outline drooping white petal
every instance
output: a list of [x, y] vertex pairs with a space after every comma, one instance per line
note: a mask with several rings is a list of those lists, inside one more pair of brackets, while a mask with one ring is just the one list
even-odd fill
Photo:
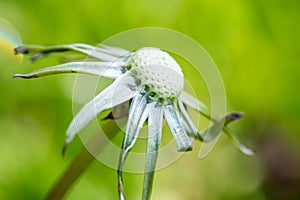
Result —
[[184, 91], [182, 91], [180, 95], [180, 100], [181, 98], [182, 102], [186, 104], [190, 107], [201, 113], [204, 116], [209, 119], [211, 119], [211, 115], [209, 110], [205, 104], [193, 96]]
[[129, 55], [131, 52], [125, 49], [117, 47], [109, 46], [102, 44], [100, 44], [99, 47], [100, 47], [99, 49], [104, 52], [107, 53], [112, 54], [110, 55], [120, 56]]
[[106, 53], [98, 50], [102, 48], [100, 48], [94, 47], [90, 45], [84, 44], [64, 44], [60, 45], [43, 46], [39, 45], [23, 45], [19, 46], [14, 49], [16, 54], [31, 54], [33, 55], [31, 61], [35, 61], [43, 57], [52, 53], [65, 52], [70, 51], [74, 51], [91, 56], [92, 57], [99, 59], [103, 61], [109, 61], [124, 60], [124, 56], [123, 58], [119, 58], [119, 56], [114, 55]]
[[[144, 121], [141, 121], [142, 117], [142, 115], [148, 115], [144, 113], [147, 105], [147, 96], [144, 94], [138, 94], [138, 95], [134, 97], [132, 102], [130, 106], [129, 115], [127, 123], [125, 135], [123, 141], [122, 148], [120, 154], [118, 169], [118, 175], [119, 193], [120, 197], [124, 197], [123, 187], [122, 174], [123, 167], [126, 159], [129, 153], [136, 141], [140, 130], [140, 124], [144, 124]], [[143, 119], [146, 120], [146, 118]]]
[[230, 112], [232, 113], [227, 113], [224, 117], [217, 121], [215, 121], [213, 125], [206, 129], [198, 132], [199, 136], [202, 138], [205, 143], [201, 146], [201, 149], [199, 154], [199, 158], [204, 158], [209, 153], [216, 143], [222, 131], [226, 134], [234, 145], [243, 153], [247, 155], [253, 155], [254, 151], [243, 144], [232, 134], [230, 130], [227, 126], [230, 123], [236, 120], [241, 118], [244, 114], [240, 112]]
[[236, 112], [230, 112], [226, 114], [225, 119], [225, 126], [229, 125], [228, 124], [233, 122], [237, 120], [242, 118], [244, 115], [244, 113], [243, 112], [239, 112], [235, 111]]
[[218, 120], [215, 120], [213, 125], [206, 129], [198, 132], [199, 136], [203, 139], [204, 142], [209, 142], [213, 140], [218, 137], [218, 136], [222, 131], [228, 124], [233, 122], [236, 120], [240, 119], [243, 115], [243, 113], [241, 112], [231, 112], [229, 113], [228, 113], [223, 117]]
[[231, 133], [230, 129], [226, 127], [224, 130], [225, 133], [229, 138], [234, 145], [243, 153], [247, 155], [254, 155], [255, 153], [255, 151], [249, 148], [240, 142], [238, 138]]
[[77, 114], [74, 118], [69, 126], [67, 132], [66, 145], [70, 142], [76, 134], [78, 132], [81, 130], [99, 114], [104, 110], [109, 109], [130, 99], [137, 93], [134, 89], [135, 85], [135, 80], [128, 71], [127, 73], [115, 80], [112, 84], [97, 95], [96, 97], [86, 104], [84, 106]]
[[[216, 119], [212, 117], [208, 109], [205, 104], [200, 101], [196, 98], [184, 91], [183, 90], [179, 98], [183, 101], [182, 102], [201, 113], [204, 116], [209, 119], [213, 121], [214, 123], [213, 125], [206, 129], [201, 131], [197, 131], [198, 138], [199, 138], [205, 142], [210, 142], [215, 139], [219, 136], [223, 128], [224, 124], [224, 118], [219, 119], [221, 120], [216, 120]], [[212, 146], [211, 144], [203, 144], [202, 149], [205, 149], [207, 145], [208, 146]], [[190, 122], [190, 126], [192, 125]], [[208, 147], [206, 148], [209, 149]]]
[[90, 55], [94, 57], [96, 57], [102, 60], [112, 61], [116, 59], [116, 58], [121, 59], [126, 57], [129, 56], [130, 52], [130, 51], [120, 48], [107, 46], [102, 44], [101, 44], [97, 47], [85, 44], [72, 44], [73, 48], [77, 50], [78, 51], [89, 52], [88, 55]]
[[139, 128], [142, 128], [144, 123], [149, 116], [149, 113], [153, 108], [154, 110], [155, 102], [151, 102], [153, 103], [148, 103], [148, 104], [145, 109], [145, 110], [141, 117], [139, 125]]
[[151, 195], [155, 169], [157, 161], [161, 138], [162, 131], [163, 111], [161, 105], [157, 104], [151, 109], [149, 113], [148, 124], [148, 134], [147, 151], [146, 156], [145, 173], [144, 177], [143, 194], [142, 199], [145, 200], [149, 200]]
[[171, 103], [164, 106], [164, 111], [165, 117], [171, 132], [176, 142], [178, 151], [188, 151], [192, 149], [192, 145], [190, 140], [189, 139], [189, 138], [184, 130], [179, 118], [178, 117], [174, 107], [173, 103]]
[[182, 124], [186, 132], [190, 137], [194, 137], [198, 135], [197, 134], [198, 131], [194, 124], [190, 118], [181, 100], [178, 100], [179, 111], [180, 111], [182, 119]]
[[124, 62], [70, 62], [72, 63], [67, 63], [59, 65], [46, 68], [44, 68], [25, 74], [15, 74], [14, 77], [27, 78], [34, 78], [56, 74], [67, 73], [81, 73], [97, 75], [106, 77], [111, 78], [116, 78], [122, 75], [124, 70], [125, 69], [121, 66], [125, 66], [127, 64]]
[[199, 136], [203, 139], [204, 142], [210, 142], [219, 136], [220, 132], [221, 133], [224, 126], [224, 118], [215, 122], [214, 123], [213, 125], [204, 130], [198, 132]]
[[136, 140], [137, 138], [138, 131], [139, 131], [143, 123], [146, 119], [146, 117], [141, 117], [146, 115], [147, 117], [148, 113], [144, 113], [144, 111], [149, 111], [146, 108], [147, 103], [146, 99], [146, 95], [140, 94], [133, 99], [132, 104], [129, 112], [129, 116], [126, 128], [126, 131], [124, 139], [123, 144], [125, 148], [123, 149], [127, 152], [129, 152], [133, 146], [132, 140]]
[[101, 50], [101, 48], [98, 48], [90, 45], [84, 44], [70, 44], [65, 46], [67, 47], [75, 51], [76, 51], [89, 55], [89, 56], [97, 58], [104, 61], [115, 61], [120, 56], [113, 55]]

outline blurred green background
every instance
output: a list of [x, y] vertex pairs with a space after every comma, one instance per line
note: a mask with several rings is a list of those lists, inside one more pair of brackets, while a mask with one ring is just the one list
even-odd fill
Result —
[[[226, 87], [229, 110], [240, 110], [246, 113], [245, 118], [231, 126], [239, 138], [258, 152], [253, 158], [243, 155], [232, 145], [226, 137], [222, 136], [212, 153], [202, 161], [198, 159], [198, 145], [193, 152], [187, 153], [172, 165], [156, 173], [153, 191], [153, 199], [193, 200], [282, 199], [300, 199], [300, 125], [300, 96], [299, 92], [300, 78], [300, 30], [299, 26], [300, 14], [300, 0], [224, 0], [214, 1], [208, 0], [136, 1], [132, 0], [114, 1], [81, 0], [73, 1], [44, 0], [10, 1], [0, 0], [0, 17], [5, 19], [15, 26], [25, 44], [55, 44], [81, 42], [95, 45], [115, 34], [132, 28], [150, 26], [168, 28], [179, 31], [195, 39], [207, 50], [219, 68]], [[71, 145], [65, 158], [61, 158], [61, 148], [64, 142], [65, 131], [72, 117], [72, 103], [71, 94], [74, 75], [60, 75], [31, 80], [12, 79], [13, 73], [20, 73], [57, 63], [57, 58], [48, 58], [31, 65], [26, 56], [21, 64], [2, 48], [0, 54], [0, 85], [2, 96], [0, 103], [0, 199], [42, 199], [50, 188], [81, 148], [81, 144], [78, 139]], [[94, 162], [73, 188], [67, 198], [71, 200], [88, 199], [117, 199], [117, 179], [116, 172], [98, 162]], [[125, 188], [129, 199], [140, 199], [141, 195], [143, 176], [135, 174], [125, 174]], [[187, 78], [192, 82], [198, 82], [192, 77]]]

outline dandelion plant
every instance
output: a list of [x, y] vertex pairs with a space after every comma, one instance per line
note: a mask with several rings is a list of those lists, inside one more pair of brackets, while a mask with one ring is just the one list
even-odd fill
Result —
[[[102, 91], [86, 104], [83, 107], [76, 115], [71, 122], [67, 130], [64, 150], [77, 134], [101, 113], [125, 102], [130, 102], [127, 124], [120, 153], [117, 172], [118, 178], [118, 189], [120, 199], [125, 199], [125, 190], [123, 184], [123, 178], [122, 174], [125, 162], [138, 137], [140, 130], [146, 121], [148, 124], [148, 131], [142, 200], [150, 199], [155, 170], [161, 143], [162, 134], [163, 120], [166, 121], [177, 145], [177, 150], [181, 152], [192, 150], [192, 139], [196, 139], [205, 143], [211, 141], [219, 135], [222, 130], [239, 149], [246, 154], [252, 154], [253, 151], [244, 146], [231, 132], [228, 127], [229, 123], [242, 117], [244, 115], [240, 112], [236, 112], [228, 113], [224, 116], [220, 118], [213, 117], [206, 105], [184, 90], [184, 75], [180, 66], [174, 58], [167, 52], [155, 47], [146, 47], [131, 51], [115, 47], [103, 46], [96, 47], [85, 44], [67, 44], [65, 45], [44, 46], [32, 45], [23, 45], [15, 48], [15, 54], [26, 54], [31, 55], [32, 62], [53, 53], [58, 52], [76, 51], [94, 58], [94, 61], [74, 62], [70, 62], [50, 67], [37, 70], [26, 74], [15, 74], [14, 78], [35, 78], [54, 74], [69, 73], [82, 73], [114, 79], [113, 83]], [[192, 121], [187, 111], [187, 107], [194, 109], [214, 123], [205, 130], [199, 130]]]

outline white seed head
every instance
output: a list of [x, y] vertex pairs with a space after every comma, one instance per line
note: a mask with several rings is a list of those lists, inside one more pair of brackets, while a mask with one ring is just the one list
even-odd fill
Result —
[[183, 89], [184, 85], [184, 77], [181, 69], [178, 63], [167, 53], [157, 48], [146, 47], [138, 50], [132, 55], [129, 63], [136, 74], [135, 78], [137, 78], [142, 86], [146, 86], [150, 88], [150, 90], [157, 94], [159, 97], [164, 98], [174, 97], [178, 95]]

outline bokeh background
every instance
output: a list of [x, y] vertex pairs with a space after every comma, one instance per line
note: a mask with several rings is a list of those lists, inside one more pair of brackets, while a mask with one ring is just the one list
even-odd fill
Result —
[[[293, 200], [300, 199], [300, 125], [300, 96], [299, 92], [300, 78], [300, 0], [220, 0], [216, 1], [204, 0], [181, 0], [153, 1], [141, 0], [108, 1], [82, 0], [72, 1], [46, 0], [8, 1], [0, 0], [0, 17], [10, 22], [20, 33], [23, 43], [38, 44], [55, 44], [81, 42], [95, 45], [116, 33], [133, 28], [150, 26], [168, 28], [179, 31], [193, 38], [207, 50], [219, 68], [226, 88], [229, 110], [243, 110], [246, 114], [245, 118], [231, 126], [242, 141], [257, 151], [256, 156], [250, 157], [242, 154], [230, 144], [226, 136], [222, 136], [211, 154], [203, 160], [198, 159], [198, 145], [193, 152], [187, 153], [172, 165], [156, 173], [153, 191], [153, 199], [193, 200], [226, 200], [249, 199], [253, 200], [282, 199]], [[71, 93], [74, 75], [60, 75], [31, 80], [12, 79], [14, 73], [28, 72], [34, 69], [58, 63], [56, 58], [48, 58], [31, 65], [26, 56], [21, 64], [15, 57], [10, 55], [12, 52], [0, 44], [0, 86], [1, 90], [0, 109], [0, 199], [42, 199], [53, 184], [82, 147], [78, 138], [71, 146], [65, 158], [61, 158], [61, 148], [64, 142], [64, 133], [72, 117], [72, 104]], [[71, 200], [88, 199], [117, 199], [117, 179], [115, 171], [95, 161], [76, 183], [66, 198]], [[127, 199], [140, 199], [141, 195], [143, 176], [136, 174], [125, 174]], [[187, 77], [193, 83], [198, 83], [194, 77]]]

